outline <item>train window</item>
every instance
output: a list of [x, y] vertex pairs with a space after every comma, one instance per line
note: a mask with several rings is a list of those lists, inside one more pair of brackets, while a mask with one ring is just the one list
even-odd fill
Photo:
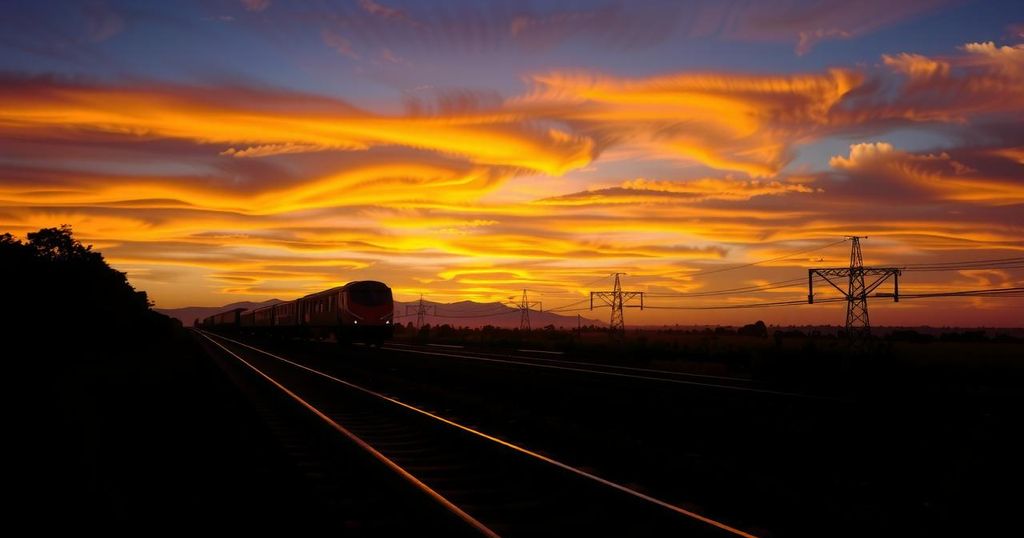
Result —
[[353, 303], [369, 306], [381, 305], [387, 303], [390, 298], [390, 289], [376, 285], [361, 285], [359, 286], [352, 286], [348, 291], [349, 300]]

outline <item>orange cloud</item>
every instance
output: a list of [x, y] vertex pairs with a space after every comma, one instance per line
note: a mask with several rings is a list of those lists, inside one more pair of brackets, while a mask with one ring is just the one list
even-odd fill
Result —
[[908, 81], [892, 95], [882, 92], [862, 97], [835, 115], [835, 122], [844, 125], [861, 125], [898, 120], [912, 122], [967, 122], [972, 116], [1000, 112], [1015, 112], [1024, 108], [1024, 93], [1020, 89], [1024, 81], [1024, 45], [998, 46], [991, 42], [981, 43], [969, 43], [962, 47], [964, 54], [935, 58], [914, 54], [883, 55], [883, 63], [893, 71], [907, 77]]
[[869, 162], [876, 161], [883, 156], [893, 153], [893, 145], [883, 142], [876, 143], [861, 143], [851, 145], [849, 157], [837, 156], [833, 156], [829, 162], [831, 167], [844, 169], [854, 169]]
[[511, 107], [542, 116], [556, 117], [568, 122], [579, 132], [595, 139], [602, 145], [637, 145], [645, 148], [648, 154], [691, 159], [713, 168], [740, 171], [754, 177], [773, 176], [789, 161], [793, 141], [810, 135], [829, 122], [832, 109], [851, 91], [861, 85], [863, 76], [853, 71], [833, 69], [824, 74], [783, 76], [757, 76], [706, 74], [690, 74], [640, 79], [625, 79], [581, 73], [555, 73], [532, 77], [536, 86], [531, 93], [510, 103]]
[[945, 61], [932, 59], [918, 54], [901, 53], [897, 55], [883, 55], [883, 61], [885, 65], [890, 67], [899, 72], [906, 74], [916, 81], [927, 81], [936, 78], [945, 78], [949, 76], [951, 67], [949, 63]]
[[994, 68], [1003, 74], [1009, 76], [1018, 77], [1024, 74], [1024, 43], [1011, 46], [996, 46], [993, 41], [979, 43], [969, 43], [964, 45], [963, 49], [972, 55], [966, 62], [972, 65], [980, 65]]
[[922, 193], [934, 198], [992, 205], [1014, 205], [1024, 203], [1024, 181], [1019, 177], [992, 177], [981, 174], [976, 170], [954, 159], [946, 152], [935, 154], [910, 154], [896, 150], [888, 143], [866, 143], [851, 145], [849, 157], [835, 156], [829, 161], [831, 166], [860, 175], [874, 174], [879, 180], [888, 181], [895, 185], [907, 185], [915, 187]]
[[896, 3], [882, 0], [865, 0], [858, 2], [835, 0], [805, 2], [798, 0], [771, 3], [755, 2], [711, 2], [703, 9], [691, 15], [698, 23], [693, 33], [701, 36], [719, 33], [735, 39], [758, 41], [794, 41], [796, 55], [806, 55], [822, 41], [848, 39], [868, 34], [884, 27], [936, 10], [949, 2], [945, 0], [907, 0]]
[[639, 178], [623, 182], [622, 186], [575, 193], [541, 200], [537, 204], [564, 206], [577, 206], [615, 204], [646, 204], [657, 203], [668, 204], [693, 203], [708, 200], [748, 200], [756, 196], [775, 195], [790, 193], [812, 193], [821, 191], [802, 183], [794, 182], [747, 180], [737, 180], [729, 178], [708, 178], [680, 181], [648, 180]]
[[342, 102], [298, 95], [253, 91], [239, 100], [228, 91], [220, 92], [191, 87], [157, 87], [113, 88], [34, 80], [5, 84], [0, 93], [0, 132], [21, 136], [43, 133], [68, 133], [73, 130], [148, 138], [165, 137], [187, 139], [198, 143], [229, 145], [224, 151], [240, 144], [273, 148], [316, 148], [349, 151], [378, 146], [405, 146], [459, 156], [481, 164], [518, 167], [555, 174], [590, 163], [595, 153], [592, 139], [523, 124], [519, 117], [503, 112], [435, 117], [389, 117], [362, 112]]

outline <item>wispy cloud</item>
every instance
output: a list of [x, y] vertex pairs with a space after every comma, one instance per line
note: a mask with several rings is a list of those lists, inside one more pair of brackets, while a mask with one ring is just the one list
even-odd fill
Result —
[[271, 0], [240, 0], [242, 5], [247, 11], [254, 12], [261, 12], [269, 8], [271, 4]]
[[414, 25], [419, 24], [414, 20], [403, 10], [386, 6], [373, 0], [359, 0], [359, 6], [368, 14], [388, 20], [404, 22]]
[[354, 60], [358, 60], [360, 57], [354, 50], [350, 41], [334, 30], [326, 29], [322, 31], [321, 35], [323, 43], [340, 54]]
[[650, 154], [693, 160], [717, 169], [740, 171], [755, 177], [775, 175], [791, 158], [792, 142], [830, 124], [832, 111], [849, 92], [861, 85], [864, 76], [852, 70], [834, 69], [822, 74], [782, 76], [752, 76], [711, 73], [682, 74], [640, 79], [627, 79], [583, 73], [554, 73], [532, 77], [536, 85], [533, 92], [515, 101], [516, 105], [540, 115], [549, 115], [566, 121], [578, 132], [593, 138], [602, 147], [617, 145], [640, 145]]

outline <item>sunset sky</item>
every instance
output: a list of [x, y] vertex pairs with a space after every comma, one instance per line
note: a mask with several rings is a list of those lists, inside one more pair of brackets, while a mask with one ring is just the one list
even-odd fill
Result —
[[[0, 23], [0, 231], [17, 235], [66, 223], [163, 308], [294, 297], [353, 280], [385, 280], [400, 299], [503, 301], [525, 289], [547, 309], [583, 301], [591, 290], [610, 289], [612, 272], [625, 272], [624, 288], [651, 293], [647, 305], [694, 307], [805, 299], [807, 268], [849, 264], [848, 234], [864, 235], [865, 263], [890, 266], [1024, 257], [1024, 3], [985, 1], [442, 2], [382, 0], [151, 2], [5, 2]], [[1024, 298], [873, 300], [873, 324], [1024, 326]], [[626, 323], [843, 323], [843, 304], [758, 309], [628, 311]], [[906, 272], [900, 282], [901, 293], [1024, 286], [1024, 269], [1015, 268]], [[753, 293], [681, 295], [793, 280], [803, 281]], [[583, 315], [606, 319], [607, 309]], [[821, 298], [837, 296], [820, 285]]]

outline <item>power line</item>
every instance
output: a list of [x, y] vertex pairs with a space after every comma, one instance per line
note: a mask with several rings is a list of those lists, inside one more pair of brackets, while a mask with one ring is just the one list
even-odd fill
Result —
[[931, 267], [920, 267], [905, 269], [909, 272], [931, 272], [954, 271], [979, 270], [1019, 269], [1024, 267], [1024, 262], [1021, 263], [997, 265], [999, 264], [983, 265], [971, 265], [953, 266]]
[[847, 240], [845, 239], [839, 241], [816, 247], [793, 252], [777, 257], [757, 261], [729, 267], [705, 270], [689, 274], [688, 277], [700, 276], [728, 271], [739, 269], [781, 260], [801, 254], [813, 252], [834, 246], [842, 243]]
[[[847, 297], [833, 297], [824, 299], [815, 299], [814, 303], [809, 303], [805, 300], [801, 299], [768, 302], [721, 305], [687, 306], [655, 305], [645, 304], [645, 309], [677, 310], [719, 310], [790, 306], [799, 306], [809, 304], [818, 304], [842, 302], [847, 301]], [[900, 300], [909, 299], [953, 297], [1024, 297], [1024, 287], [986, 289], [931, 293], [916, 293], [908, 294], [901, 291]], [[887, 298], [893, 296], [890, 294], [876, 294], [871, 297]]]
[[[881, 268], [865, 267], [859, 251], [859, 237], [848, 237], [853, 240], [850, 268], [809, 269], [808, 303], [801, 299], [732, 304], [690, 306], [678, 305], [644, 305], [644, 297], [658, 299], [692, 299], [728, 295], [738, 295], [770, 291], [792, 287], [804, 279], [790, 279], [755, 285], [702, 291], [671, 293], [622, 292], [619, 278], [623, 273], [613, 273], [615, 280], [614, 291], [592, 292], [590, 297], [548, 309], [549, 313], [568, 313], [610, 307], [612, 311], [611, 326], [613, 333], [624, 331], [623, 309], [637, 307], [664, 310], [721, 310], [797, 306], [810, 303], [856, 302], [864, 304], [855, 308], [848, 304], [847, 321], [847, 332], [852, 334], [851, 315], [852, 308], [854, 325], [867, 329], [866, 302], [868, 297], [889, 297], [895, 300], [955, 297], [1002, 298], [1024, 297], [1024, 287], [1012, 287], [921, 293], [900, 293], [897, 286], [893, 293], [871, 294], [885, 280], [902, 272], [953, 271], [975, 269], [1011, 269], [1024, 268], [1024, 256], [990, 259], [908, 264], [900, 268], [890, 267]], [[429, 307], [433, 309], [433, 317], [450, 319], [486, 318], [521, 313], [521, 327], [529, 327], [528, 309], [538, 303], [529, 302], [524, 289], [523, 302], [515, 304], [516, 310], [495, 304], [490, 310], [481, 312], [461, 311], [437, 311], [438, 305], [426, 305], [422, 296], [416, 305], [407, 305], [405, 314], [396, 314], [396, 318], [410, 317], [414, 308], [418, 327], [422, 326]], [[748, 267], [830, 247], [845, 241], [844, 240], [817, 247], [793, 252], [785, 255], [731, 267], [698, 272], [692, 275], [703, 275]], [[814, 299], [813, 284], [822, 281], [829, 283], [844, 296], [834, 298]], [[849, 279], [871, 276], [879, 277], [869, 284], [859, 280], [846, 291], [828, 278], [845, 276]], [[640, 306], [626, 304], [629, 299], [640, 296]], [[594, 297], [601, 299], [606, 304], [594, 305]], [[606, 279], [602, 277], [590, 283]], [[583, 305], [589, 301], [589, 308]], [[523, 304], [529, 305], [524, 311]]]
[[602, 281], [610, 277], [614, 276], [614, 272], [600, 277], [596, 279], [586, 283], [580, 285], [579, 287], [583, 287], [584, 288], [592, 285]]
[[490, 314], [478, 315], [467, 315], [453, 316], [441, 315], [435, 316], [439, 318], [450, 319], [472, 319], [487, 318], [501, 316], [505, 315], [518, 313], [518, 310], [512, 309], [504, 312]]
[[[567, 312], [577, 312], [591, 310], [590, 308], [586, 307], [580, 307], [582, 308], [578, 308], [566, 309], [557, 311], [558, 313]], [[546, 311], [549, 313], [553, 313], [556, 311], [550, 310]], [[603, 306], [598, 306], [594, 308], [602, 308], [605, 306], [601, 305]]]
[[434, 316], [442, 318], [458, 319], [477, 318], [490, 317], [514, 313], [518, 313], [517, 309], [503, 308], [502, 310], [461, 315], [437, 314]]
[[1011, 257], [1009, 258], [1004, 258], [981, 260], [970, 260], [946, 262], [923, 263], [913, 264], [904, 264], [903, 266], [909, 269], [925, 267], [926, 268], [965, 265], [993, 264], [997, 265], [1004, 264], [1013, 264], [1024, 263], [1024, 257]]
[[[804, 299], [796, 299], [795, 300], [755, 303], [749, 303], [729, 305], [693, 306], [667, 306], [645, 305], [646, 309], [685, 310], [716, 310], [739, 309], [788, 306], [796, 306], [808, 304]], [[831, 298], [818, 301], [816, 303], [827, 303], [845, 301], [845, 298]]]
[[918, 294], [901, 294], [900, 297], [909, 299], [918, 298], [955, 297], [991, 297], [1002, 296], [1019, 297], [1024, 296], [1024, 287], [1008, 287], [1006, 288], [993, 288], [987, 289], [965, 290], [950, 292], [920, 293]]
[[548, 308], [547, 312], [551, 313], [555, 312], [559, 312], [571, 307], [578, 305], [587, 303], [589, 299], [582, 299], [582, 300], [552, 308]]
[[805, 280], [802, 278], [798, 278], [759, 285], [725, 289], [693, 292], [667, 293], [647, 293], [647, 297], [665, 298], [682, 297], [680, 298], [700, 297], [720, 295], [727, 295], [758, 292], [759, 291], [766, 291], [788, 287], [798, 284], [802, 284]]

